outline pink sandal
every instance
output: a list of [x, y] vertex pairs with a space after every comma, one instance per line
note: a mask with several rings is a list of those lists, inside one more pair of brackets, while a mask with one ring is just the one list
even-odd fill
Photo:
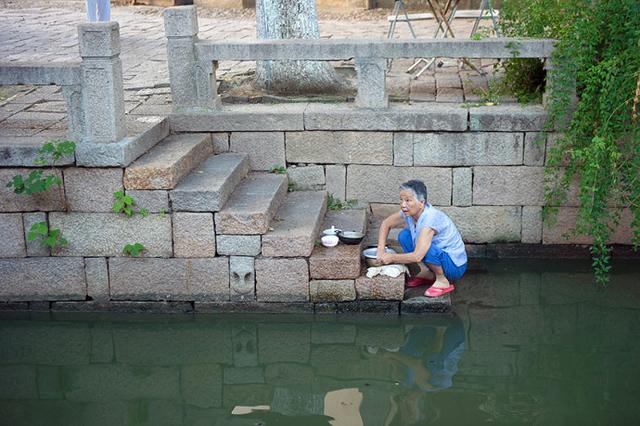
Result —
[[424, 295], [428, 297], [439, 297], [444, 295], [455, 290], [454, 284], [450, 284], [448, 287], [444, 288], [440, 288], [431, 286], [425, 291]]
[[407, 278], [406, 280], [405, 287], [409, 288], [420, 287], [418, 286], [428, 285], [432, 285], [435, 281], [435, 279], [428, 279], [421, 277], [413, 277], [411, 278]]

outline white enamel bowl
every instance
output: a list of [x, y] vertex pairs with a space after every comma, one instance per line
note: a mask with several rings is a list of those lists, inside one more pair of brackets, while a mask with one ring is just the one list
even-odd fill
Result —
[[339, 240], [338, 236], [334, 235], [326, 235], [321, 238], [321, 242], [323, 246], [328, 247], [334, 247], [338, 244]]
[[[375, 247], [368, 247], [367, 249], [363, 250], [362, 254], [368, 266], [379, 266], [378, 262], [376, 260], [377, 251], [377, 247], [373, 246]], [[396, 253], [396, 251], [395, 250], [388, 247], [385, 247], [385, 252], [388, 253]]]

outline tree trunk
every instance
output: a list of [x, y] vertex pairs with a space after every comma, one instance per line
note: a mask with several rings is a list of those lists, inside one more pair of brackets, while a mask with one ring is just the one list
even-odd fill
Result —
[[[295, 61], [258, 61], [256, 69], [256, 85], [267, 90], [283, 94], [306, 93], [320, 93], [335, 92], [341, 87], [336, 72], [328, 62], [318, 61]], [[319, 32], [315, 0], [256, 0], [257, 39], [319, 39]]]

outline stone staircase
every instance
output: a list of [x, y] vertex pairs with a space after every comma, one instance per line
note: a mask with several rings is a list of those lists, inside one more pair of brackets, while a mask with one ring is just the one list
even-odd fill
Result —
[[261, 235], [267, 233], [272, 219], [287, 195], [287, 185], [288, 181], [285, 175], [261, 173], [250, 173], [236, 188], [226, 203], [215, 217], [215, 221], [217, 233], [227, 235]]
[[[360, 255], [364, 247], [375, 243], [380, 213], [370, 215], [367, 208], [328, 212], [326, 191], [288, 191], [287, 175], [251, 171], [248, 154], [230, 152], [215, 154], [210, 134], [175, 134], [167, 137], [124, 170], [124, 183], [126, 190], [140, 194], [148, 191], [167, 190], [171, 202], [170, 211], [175, 213], [174, 226], [213, 220], [214, 234], [203, 239], [214, 242], [216, 256], [229, 256], [229, 296], [194, 302], [203, 310], [217, 311], [226, 303], [243, 302], [251, 305], [265, 302], [312, 303], [318, 312], [376, 312], [397, 313], [399, 307], [411, 312], [448, 310], [450, 303], [448, 294], [439, 300], [428, 299], [415, 294], [405, 298], [404, 276], [393, 278], [382, 276], [368, 278]], [[367, 227], [373, 226], [363, 243], [325, 248], [318, 243], [322, 230], [330, 227], [367, 233]], [[181, 247], [182, 252], [189, 253], [188, 247]]]
[[161, 141], [148, 152], [138, 159], [125, 169], [124, 178], [125, 189], [153, 190], [172, 189], [194, 168], [198, 166], [206, 157], [213, 153], [213, 146], [210, 135], [192, 134], [194, 135], [171, 135]]

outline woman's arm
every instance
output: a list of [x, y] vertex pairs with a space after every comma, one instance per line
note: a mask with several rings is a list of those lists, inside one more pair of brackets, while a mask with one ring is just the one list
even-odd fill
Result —
[[417, 239], [414, 251], [410, 253], [401, 253], [397, 254], [387, 253], [377, 256], [384, 264], [398, 263], [403, 264], [416, 263], [422, 261], [424, 258], [431, 245], [433, 236], [435, 235], [435, 231], [431, 228], [425, 226], [421, 231]]
[[402, 227], [405, 223], [402, 217], [399, 211], [392, 214], [383, 220], [379, 229], [378, 241], [377, 258], [380, 259], [380, 256], [384, 253], [384, 249], [386, 242], [390, 229]]

